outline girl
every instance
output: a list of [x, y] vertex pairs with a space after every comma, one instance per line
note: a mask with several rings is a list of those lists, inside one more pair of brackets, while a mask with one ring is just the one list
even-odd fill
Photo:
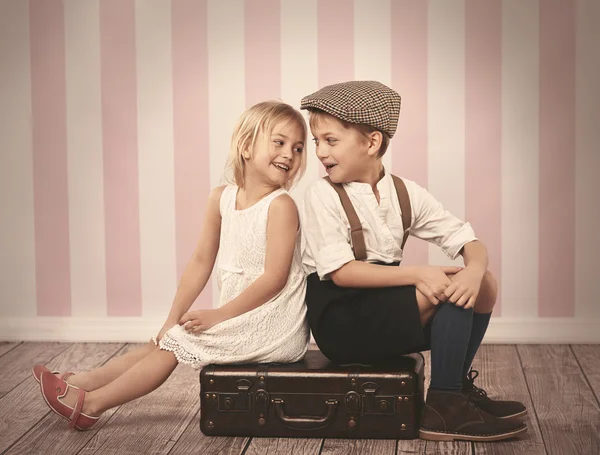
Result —
[[[34, 367], [34, 375], [40, 383], [41, 393], [52, 411], [70, 421], [70, 426], [80, 430], [91, 428], [104, 411], [149, 393], [162, 384], [181, 361], [198, 369], [209, 363], [295, 362], [303, 358], [309, 342], [309, 334], [304, 303], [306, 283], [301, 261], [299, 219], [295, 203], [286, 191], [303, 175], [306, 161], [304, 151], [307, 129], [302, 114], [287, 104], [272, 101], [260, 103], [247, 110], [241, 117], [233, 135], [229, 163], [233, 171], [233, 184], [214, 189], [209, 196], [203, 229], [196, 249], [184, 272], [167, 320], [153, 342], [126, 354], [93, 371], [60, 376], [40, 365]], [[208, 282], [218, 251], [219, 257], [217, 267], [220, 302], [218, 309], [187, 311]]]
[[[325, 167], [329, 181], [321, 178], [306, 189], [301, 219], [306, 243], [303, 260], [309, 274], [307, 292], [308, 319], [316, 342], [326, 356], [339, 363], [370, 363], [387, 361], [402, 354], [431, 349], [431, 384], [421, 422], [420, 437], [434, 440], [497, 440], [514, 436], [526, 430], [526, 426], [518, 420], [509, 419], [525, 413], [522, 403], [490, 400], [484, 390], [474, 387], [474, 375], [469, 368], [485, 332], [496, 299], [497, 285], [487, 269], [487, 254], [484, 245], [477, 240], [470, 225], [449, 214], [425, 189], [406, 179], [397, 179], [407, 192], [411, 216], [409, 225], [403, 225], [403, 215], [392, 176], [384, 168], [381, 160], [396, 129], [400, 110], [400, 95], [379, 82], [361, 81], [330, 85], [302, 99], [301, 108], [309, 110], [311, 130], [317, 147], [317, 155]], [[462, 254], [466, 267], [413, 267], [401, 266], [403, 240], [407, 231], [414, 236], [434, 243], [453, 259]], [[339, 189], [347, 194], [357, 214], [362, 233], [361, 238], [352, 230], [338, 194]], [[366, 249], [366, 261], [356, 260], [355, 254]]]

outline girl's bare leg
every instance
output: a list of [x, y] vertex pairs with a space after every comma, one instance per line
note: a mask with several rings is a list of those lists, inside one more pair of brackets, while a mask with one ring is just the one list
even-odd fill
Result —
[[88, 391], [93, 391], [102, 387], [110, 383], [138, 362], [158, 349], [154, 343], [152, 341], [142, 346], [132, 350], [123, 355], [112, 359], [105, 364], [98, 368], [88, 371], [81, 372], [69, 377], [67, 381], [70, 384]]
[[[108, 384], [94, 391], [86, 393], [82, 412], [91, 416], [97, 416], [109, 409], [121, 405], [150, 393], [164, 383], [176, 367], [178, 363], [176, 357], [172, 352], [156, 349], [151, 353], [140, 360]], [[77, 400], [77, 390], [70, 388], [66, 396], [63, 400], [67, 405], [74, 407]]]

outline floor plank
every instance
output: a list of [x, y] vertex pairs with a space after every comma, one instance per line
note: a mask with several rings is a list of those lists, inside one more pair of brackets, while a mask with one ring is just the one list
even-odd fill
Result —
[[0, 398], [2, 397], [25, 380], [31, 377], [33, 366], [38, 363], [45, 364], [69, 347], [69, 344], [59, 343], [37, 343], [23, 343], [8, 352], [0, 358], [0, 371], [2, 371], [2, 381], [0, 381]]
[[548, 345], [544, 346], [522, 345], [518, 349], [526, 379], [540, 426], [546, 449], [549, 455], [579, 454], [586, 455], [600, 453], [600, 409], [569, 346], [561, 345]]
[[600, 345], [572, 345], [571, 347], [595, 395], [597, 402], [600, 398]]
[[234, 437], [210, 437], [206, 436], [200, 431], [199, 424], [199, 410], [190, 422], [182, 435], [177, 441], [168, 455], [185, 455], [193, 453], [200, 453], [204, 455], [241, 455], [249, 442], [250, 438]]
[[252, 438], [245, 455], [274, 455], [283, 454], [306, 455], [318, 455], [322, 444], [322, 439], [316, 438], [308, 438], [304, 439], [298, 438]]
[[538, 422], [533, 407], [517, 351], [515, 345], [481, 345], [472, 367], [480, 372], [476, 380], [475, 385], [486, 390], [490, 398], [517, 400], [523, 402], [528, 409], [528, 413], [523, 419], [528, 427], [528, 432], [514, 439], [489, 443], [474, 443], [475, 454], [496, 455], [545, 455], [546, 453]]
[[198, 372], [187, 365], [179, 365], [165, 383], [150, 394], [121, 406], [115, 414], [105, 426], [100, 429], [97, 433], [79, 453], [83, 455], [98, 454], [106, 455], [111, 454], [137, 454], [141, 453], [166, 454], [170, 452], [175, 444], [196, 414], [199, 406], [199, 385]]
[[[79, 441], [84, 433], [75, 433], [67, 430], [66, 421], [57, 416], [49, 410], [40, 393], [38, 384], [28, 371], [29, 377], [17, 387], [0, 399], [0, 452], [5, 450], [25, 435], [8, 453], [51, 453], [51, 448], [55, 447], [61, 453], [65, 453], [71, 441]], [[75, 364], [81, 369], [88, 369], [96, 367], [102, 364], [118, 351], [122, 344], [74, 344], [60, 346], [66, 349], [55, 358], [47, 364], [49, 368], [61, 371], [71, 371]]]
[[430, 455], [472, 455], [472, 443], [463, 441], [459, 442], [443, 442], [425, 441], [427, 442], [425, 450], [425, 454]]
[[419, 439], [413, 439], [411, 440], [398, 440], [396, 455], [404, 455], [421, 454], [425, 454], [426, 445], [427, 441]]
[[380, 455], [392, 455], [396, 453], [396, 440], [373, 440], [365, 439], [361, 440], [341, 439], [325, 439], [321, 453], [323, 455]]
[[[463, 441], [446, 442], [424, 441], [425, 443], [424, 453], [429, 454], [469, 455], [472, 453], [472, 443]], [[425, 398], [431, 381], [431, 360], [430, 351], [423, 352], [425, 360]]]
[[0, 356], [1, 356], [8, 352], [20, 344], [22, 344], [18, 342], [0, 342]]

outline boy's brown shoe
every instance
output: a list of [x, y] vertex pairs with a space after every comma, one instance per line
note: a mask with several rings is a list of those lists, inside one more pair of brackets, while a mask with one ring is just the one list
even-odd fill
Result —
[[461, 440], [472, 441], [496, 441], [511, 438], [525, 432], [527, 428], [525, 424], [517, 419], [500, 419], [485, 412], [475, 406], [465, 395], [460, 392], [429, 390], [421, 420], [419, 437], [426, 440], [445, 441]]
[[482, 410], [498, 418], [508, 418], [521, 417], [527, 413], [527, 409], [523, 403], [516, 401], [512, 401], [494, 400], [488, 397], [487, 392], [483, 389], [479, 388], [474, 385], [474, 381], [479, 374], [477, 370], [471, 369], [467, 375], [463, 380], [463, 392], [473, 404]]

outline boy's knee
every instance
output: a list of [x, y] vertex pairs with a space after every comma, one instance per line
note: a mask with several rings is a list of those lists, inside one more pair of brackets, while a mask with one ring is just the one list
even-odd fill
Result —
[[493, 274], [488, 270], [485, 273], [482, 283], [482, 287], [485, 286], [487, 294], [495, 301], [498, 293], [498, 284], [497, 280]]
[[492, 311], [497, 299], [498, 291], [498, 283], [494, 275], [490, 271], [486, 271], [483, 278], [478, 296], [475, 305], [477, 312], [487, 313]]

